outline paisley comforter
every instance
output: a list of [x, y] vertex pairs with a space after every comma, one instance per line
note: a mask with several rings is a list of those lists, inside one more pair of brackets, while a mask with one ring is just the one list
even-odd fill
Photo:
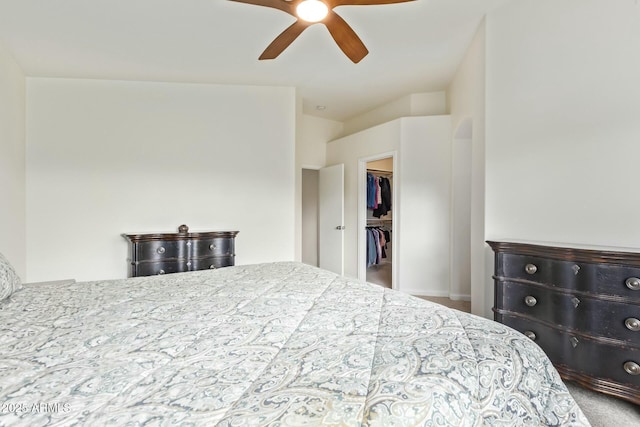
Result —
[[271, 263], [160, 276], [56, 285], [28, 285], [0, 304], [0, 425], [25, 426], [62, 425], [205, 425], [452, 426], [480, 426], [589, 425], [544, 353], [524, 336], [500, 324], [387, 289], [346, 278], [299, 263]]

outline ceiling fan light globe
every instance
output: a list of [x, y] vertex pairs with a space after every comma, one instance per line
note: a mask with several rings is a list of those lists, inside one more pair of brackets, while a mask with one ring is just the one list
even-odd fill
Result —
[[328, 12], [328, 8], [325, 3], [319, 0], [305, 0], [298, 4], [296, 8], [296, 12], [299, 18], [308, 22], [318, 22], [323, 20], [327, 16]]

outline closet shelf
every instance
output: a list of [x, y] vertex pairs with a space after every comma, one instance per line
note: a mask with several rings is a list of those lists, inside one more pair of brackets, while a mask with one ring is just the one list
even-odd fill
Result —
[[377, 175], [390, 177], [393, 176], [393, 172], [392, 171], [388, 171], [373, 169], [367, 169], [367, 172], [369, 172]]

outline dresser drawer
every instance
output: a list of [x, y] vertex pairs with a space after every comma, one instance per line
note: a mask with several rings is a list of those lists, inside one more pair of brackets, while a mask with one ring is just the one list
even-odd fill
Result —
[[139, 261], [147, 261], [160, 260], [172, 258], [187, 258], [186, 242], [183, 240], [167, 240], [165, 241], [155, 240], [136, 243], [135, 249], [137, 253], [136, 259]]
[[234, 242], [233, 238], [223, 237], [218, 238], [214, 238], [195, 240], [191, 242], [191, 256], [196, 257], [218, 256], [233, 255], [234, 253]]
[[631, 375], [626, 369], [637, 373], [633, 364], [640, 365], [640, 349], [626, 346], [620, 346], [607, 344], [578, 335], [572, 335], [563, 330], [557, 329], [532, 321], [514, 316], [504, 315], [503, 323], [527, 335], [535, 334], [535, 341], [545, 352], [554, 364], [559, 365], [570, 366], [572, 370], [584, 373], [592, 377], [613, 381], [617, 383], [629, 385], [640, 390], [640, 375]]
[[190, 271], [186, 261], [182, 260], [182, 261], [149, 262], [143, 262], [139, 263], [135, 266], [136, 276], [146, 276], [166, 274]]
[[199, 270], [220, 268], [224, 267], [233, 266], [235, 258], [232, 256], [222, 256], [218, 257], [213, 257], [193, 259], [191, 262], [191, 270]]
[[532, 285], [511, 282], [507, 281], [500, 284], [496, 290], [496, 311], [506, 311], [518, 313], [557, 325], [561, 325], [588, 334], [624, 340], [640, 347], [640, 306], [626, 303], [609, 301], [578, 295], [562, 293]]
[[496, 276], [512, 279], [520, 279], [532, 281], [566, 289], [596, 294], [601, 294], [631, 298], [640, 302], [640, 268], [621, 265], [566, 261], [525, 255], [503, 253], [496, 256], [500, 258], [496, 264]]

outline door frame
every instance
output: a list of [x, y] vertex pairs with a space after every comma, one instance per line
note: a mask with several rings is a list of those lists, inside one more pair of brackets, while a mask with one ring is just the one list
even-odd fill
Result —
[[367, 210], [366, 206], [367, 194], [366, 166], [368, 162], [389, 158], [393, 158], [393, 179], [391, 191], [392, 193], [392, 237], [391, 241], [392, 247], [392, 289], [398, 289], [399, 283], [399, 232], [400, 226], [398, 185], [400, 173], [398, 166], [399, 162], [398, 151], [394, 150], [375, 155], [358, 158], [358, 185], [357, 218], [358, 230], [357, 234], [358, 244], [358, 279], [366, 282], [366, 240], [367, 236], [366, 231], [366, 218]]

